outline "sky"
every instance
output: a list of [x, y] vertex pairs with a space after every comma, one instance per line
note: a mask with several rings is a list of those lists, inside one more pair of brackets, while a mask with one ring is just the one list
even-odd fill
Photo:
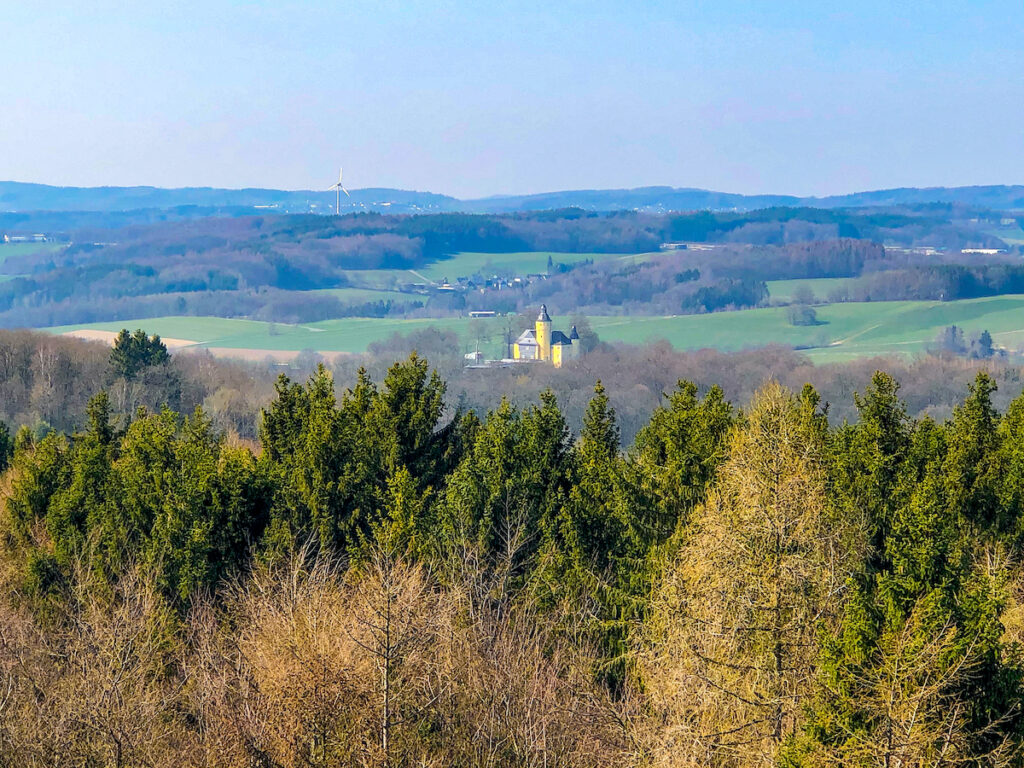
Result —
[[64, 185], [120, 185], [327, 188], [342, 164], [349, 188], [396, 187], [471, 197], [571, 189], [667, 185], [733, 192], [823, 195], [889, 187], [1024, 183], [1024, 2], [987, 0], [699, 1], [365, 0], [161, 0], [50, 0], [46, 3], [0, 0], [0, 179]]

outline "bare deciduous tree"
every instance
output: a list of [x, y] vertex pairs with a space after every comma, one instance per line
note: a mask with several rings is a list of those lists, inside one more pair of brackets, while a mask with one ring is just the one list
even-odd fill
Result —
[[51, 619], [51, 625], [42, 628], [32, 617], [4, 602], [0, 619], [0, 749], [0, 765], [51, 766], [103, 765], [115, 768], [177, 766], [190, 762], [195, 739], [180, 717], [184, 700], [184, 681], [176, 672], [169, 615], [150, 582], [132, 570], [110, 591], [94, 590], [80, 568], [74, 581], [76, 589], [63, 612]]

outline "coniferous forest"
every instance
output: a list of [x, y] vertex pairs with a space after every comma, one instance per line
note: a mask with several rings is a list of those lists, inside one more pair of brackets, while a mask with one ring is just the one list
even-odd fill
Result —
[[995, 379], [981, 371], [947, 421], [909, 415], [895, 379], [879, 371], [854, 399], [856, 418], [829, 423], [827, 405], [809, 385], [798, 392], [767, 381], [749, 402], [729, 403], [721, 389], [680, 381], [627, 446], [600, 381], [574, 435], [550, 390], [526, 408], [505, 401], [486, 415], [447, 407], [444, 381], [415, 353], [374, 382], [365, 372], [340, 397], [323, 366], [306, 381], [279, 379], [254, 441], [224, 435], [202, 411], [145, 410], [120, 419], [105, 390], [91, 398], [86, 426], [76, 432], [0, 431], [0, 766], [729, 766], [1017, 766], [1024, 758], [1024, 395], [999, 413], [993, 404]]

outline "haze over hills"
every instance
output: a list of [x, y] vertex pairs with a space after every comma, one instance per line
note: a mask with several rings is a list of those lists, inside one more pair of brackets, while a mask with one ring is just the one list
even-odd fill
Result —
[[[1024, 185], [990, 185], [958, 187], [904, 188], [860, 192], [826, 197], [804, 197], [785, 195], [749, 195], [664, 186], [606, 190], [569, 190], [526, 195], [507, 195], [465, 200], [437, 193], [383, 188], [352, 189], [350, 198], [342, 197], [341, 211], [373, 210], [393, 213], [446, 212], [499, 213], [576, 207], [598, 211], [630, 210], [651, 211], [734, 210], [745, 211], [777, 206], [803, 206], [831, 208], [955, 203], [1001, 210], [1024, 210]], [[116, 212], [193, 207], [202, 209], [199, 215], [253, 213], [252, 209], [268, 209], [277, 212], [332, 212], [336, 195], [326, 191], [191, 187], [170, 189], [146, 186], [124, 187], [66, 187], [6, 181], [0, 183], [0, 211], [11, 213], [34, 211]]]

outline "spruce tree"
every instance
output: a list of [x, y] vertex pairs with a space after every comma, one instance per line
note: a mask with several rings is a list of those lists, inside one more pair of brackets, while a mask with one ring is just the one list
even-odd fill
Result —
[[657, 408], [646, 426], [637, 434], [627, 467], [636, 515], [651, 545], [662, 543], [682, 525], [686, 524], [692, 510], [703, 501], [707, 487], [725, 455], [726, 439], [735, 417], [732, 409], [719, 386], [711, 387], [703, 398], [699, 398], [697, 387], [693, 382], [680, 380], [675, 390], [667, 396], [667, 404]]
[[6, 423], [0, 420], [0, 473], [6, 470], [9, 465], [14, 452], [14, 440]]
[[877, 551], [865, 573], [851, 582], [840, 627], [822, 635], [819, 688], [803, 737], [795, 741], [787, 757], [793, 764], [962, 765], [997, 764], [1017, 749], [1021, 672], [1013, 649], [1003, 645], [1000, 617], [1005, 607], [1006, 560], [999, 532], [1004, 524], [994, 501], [998, 496], [998, 420], [989, 400], [994, 387], [988, 376], [980, 373], [966, 400], [945, 428], [925, 418], [916, 424], [901, 456], [894, 457], [897, 468], [886, 499], [877, 500], [871, 508], [884, 511], [873, 541]]
[[440, 545], [448, 561], [468, 554], [480, 559], [485, 569], [502, 568], [517, 580], [531, 569], [541, 544], [540, 531], [553, 529], [560, 501], [564, 498], [570, 445], [568, 428], [552, 393], [547, 391], [541, 394], [541, 405], [529, 407], [521, 412], [504, 399], [499, 407], [490, 413], [476, 434], [472, 445], [449, 479], [439, 507]]

